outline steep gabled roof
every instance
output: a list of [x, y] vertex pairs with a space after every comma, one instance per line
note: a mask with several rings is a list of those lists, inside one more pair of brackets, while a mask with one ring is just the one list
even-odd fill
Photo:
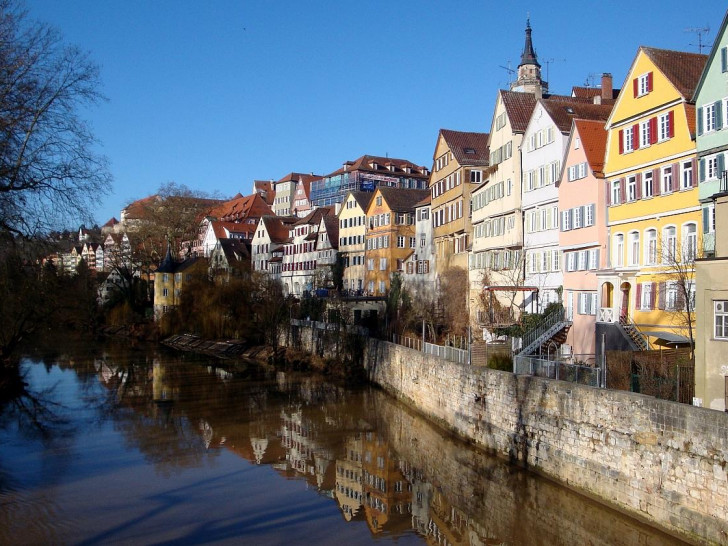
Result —
[[257, 192], [252, 195], [233, 199], [222, 204], [211, 211], [210, 215], [225, 221], [237, 221], [248, 218], [259, 218], [265, 215], [273, 214], [271, 208]]
[[112, 227], [118, 224], [120, 222], [114, 217], [113, 217], [105, 223], [102, 227]]
[[350, 193], [354, 198], [362, 209], [362, 210], [366, 211], [373, 197], [373, 192], [351, 191]]
[[695, 89], [691, 102], [696, 103], [697, 101], [697, 95], [702, 87], [710, 67], [714, 63], [714, 59], [721, 48], [722, 44], [722, 37], [728, 27], [728, 9], [723, 18], [722, 22], [718, 31], [704, 68]]
[[264, 216], [261, 220], [271, 241], [275, 243], [286, 243], [290, 237], [290, 224], [285, 224], [280, 217], [274, 216]]
[[294, 182], [298, 183], [299, 179], [309, 183], [313, 180], [322, 178], [321, 176], [313, 173], [307, 173], [291, 172], [286, 175], [277, 181], [276, 180], [276, 184], [286, 182]]
[[591, 169], [595, 173], [603, 173], [604, 168], [606, 144], [608, 135], [603, 121], [591, 120], [582, 120], [578, 119], [573, 122], [581, 140], [581, 144]]
[[321, 207], [311, 211], [311, 212], [304, 217], [298, 220], [294, 225], [298, 225], [297, 226], [309, 224], [314, 225], [318, 225], [322, 217], [334, 214], [334, 207]]
[[226, 257], [228, 264], [238, 261], [246, 260], [250, 258], [250, 253], [249, 242], [246, 242], [240, 239], [230, 238], [221, 238], [219, 242], [221, 249]]
[[501, 90], [499, 91], [508, 119], [510, 120], [511, 128], [514, 133], [524, 133], [537, 102], [536, 96], [530, 93]]
[[659, 70], [670, 80], [686, 101], [690, 102], [700, 79], [708, 57], [708, 55], [693, 53], [669, 50], [641, 46], [641, 50], [648, 56]]
[[455, 158], [460, 165], [487, 166], [489, 163], [489, 133], [465, 132], [446, 129], [441, 129], [440, 133], [444, 139]]
[[392, 212], [413, 212], [416, 204], [423, 200], [430, 194], [430, 190], [407, 189], [384, 187], [379, 186], [378, 190], [381, 194]]
[[612, 110], [613, 105], [602, 105], [569, 101], [564, 101], [554, 98], [540, 101], [544, 108], [552, 119], [559, 130], [564, 134], [568, 134], [572, 126], [572, 119], [600, 120], [603, 124], [607, 120]]
[[339, 222], [337, 217], [333, 215], [327, 215], [322, 218], [327, 234], [329, 240], [331, 245], [333, 249], [338, 249], [339, 243]]

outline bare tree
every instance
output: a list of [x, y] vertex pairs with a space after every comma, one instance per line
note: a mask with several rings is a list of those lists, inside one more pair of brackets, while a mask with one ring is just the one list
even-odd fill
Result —
[[79, 115], [80, 110], [100, 101], [98, 68], [85, 53], [74, 47], [64, 45], [60, 33], [45, 24], [30, 22], [26, 14], [14, 0], [0, 0], [0, 230], [13, 233], [31, 235], [92, 217], [89, 208], [97, 197], [108, 191], [111, 180], [106, 159], [94, 151], [96, 141], [89, 126]]
[[457, 336], [465, 336], [470, 322], [467, 310], [468, 306], [469, 288], [468, 273], [465, 269], [458, 267], [452, 267], [443, 272], [440, 279], [440, 283], [439, 306], [442, 311], [443, 324], [447, 329], [449, 334]]
[[694, 359], [695, 297], [695, 261], [702, 257], [702, 242], [698, 239], [697, 234], [685, 234], [678, 240], [676, 236], [663, 236], [660, 241], [661, 259], [665, 280], [659, 283], [658, 290], [661, 305], [674, 312], [673, 322], [678, 326], [687, 330], [690, 343], [690, 359]]
[[491, 333], [497, 328], [514, 324], [519, 318], [523, 295], [525, 255], [522, 251], [509, 251], [508, 260], [482, 271], [480, 282], [481, 288], [478, 299], [481, 315], [480, 323]]

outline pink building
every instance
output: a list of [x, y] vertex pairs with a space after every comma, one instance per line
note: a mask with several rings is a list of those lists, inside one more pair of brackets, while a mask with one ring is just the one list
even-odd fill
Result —
[[573, 322], [565, 343], [571, 346], [575, 361], [582, 360], [592, 363], [596, 348], [595, 335], [598, 291], [597, 270], [606, 266], [607, 252], [606, 204], [603, 169], [607, 136], [603, 121], [574, 120], [565, 155], [562, 173], [558, 186], [560, 221], [559, 244], [563, 252], [562, 262], [564, 271], [563, 298], [567, 318]]

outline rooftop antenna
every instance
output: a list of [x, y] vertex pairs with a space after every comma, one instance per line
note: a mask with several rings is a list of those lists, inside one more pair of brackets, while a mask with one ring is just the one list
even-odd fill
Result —
[[509, 79], [509, 84], [510, 82], [512, 77], [516, 72], [515, 70], [511, 68], [511, 62], [509, 59], [507, 62], [507, 66], [499, 65], [500, 68], [504, 69], [508, 73]]
[[698, 40], [698, 44], [691, 43], [690, 46], [698, 46], [698, 53], [703, 54], [703, 48], [708, 47], [708, 45], [703, 43], [703, 34], [707, 34], [710, 32], [710, 28], [707, 24], [705, 27], [691, 27], [684, 30], [686, 32], [691, 32], [697, 34]]
[[590, 88], [592, 87], [596, 87], [596, 75], [597, 74], [589, 72], [584, 82], [584, 87]]
[[556, 59], [552, 58], [544, 61], [544, 62], [546, 66], [546, 83], [550, 82], [549, 75], [549, 67], [551, 63], [558, 62], [566, 62], [566, 59]]

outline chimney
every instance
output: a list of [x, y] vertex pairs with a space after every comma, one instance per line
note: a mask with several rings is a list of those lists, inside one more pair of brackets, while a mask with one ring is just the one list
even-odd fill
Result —
[[612, 73], [603, 73], [601, 80], [601, 93], [602, 103], [606, 100], [611, 100], [613, 97], [613, 88]]

